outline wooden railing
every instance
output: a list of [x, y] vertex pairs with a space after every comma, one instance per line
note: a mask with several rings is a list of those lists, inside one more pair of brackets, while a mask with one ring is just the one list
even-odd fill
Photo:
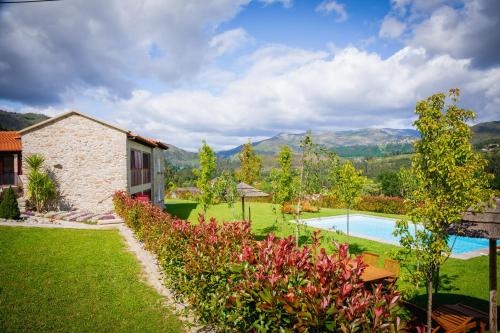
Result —
[[131, 186], [135, 186], [145, 184], [151, 183], [151, 170], [149, 169], [132, 169], [131, 172]]

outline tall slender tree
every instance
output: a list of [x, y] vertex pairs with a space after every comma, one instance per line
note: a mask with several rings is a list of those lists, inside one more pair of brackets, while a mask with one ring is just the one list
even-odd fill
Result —
[[237, 172], [237, 177], [242, 181], [250, 185], [254, 185], [260, 178], [262, 167], [262, 159], [256, 154], [252, 144], [249, 139], [249, 142], [243, 145], [242, 149], [238, 155], [240, 162], [240, 167]]
[[349, 237], [349, 223], [350, 211], [355, 204], [360, 200], [361, 194], [366, 178], [361, 176], [361, 172], [354, 167], [350, 161], [346, 161], [340, 168], [335, 176], [335, 185], [333, 189], [333, 193], [344, 205], [347, 211], [347, 234]]
[[487, 202], [492, 196], [492, 191], [488, 189], [491, 176], [485, 172], [486, 162], [470, 145], [471, 131], [467, 123], [476, 116], [473, 111], [460, 108], [457, 104], [459, 95], [459, 89], [452, 89], [448, 93], [451, 102], [447, 104], [447, 94], [439, 93], [417, 103], [415, 111], [418, 117], [414, 124], [422, 137], [415, 145], [415, 154], [412, 164], [412, 169], [417, 181], [417, 188], [411, 196], [415, 203], [409, 215], [412, 222], [420, 224], [423, 228], [416, 230], [416, 234], [410, 232], [409, 221], [405, 219], [397, 222], [396, 234], [401, 236], [400, 241], [404, 253], [413, 257], [418, 261], [418, 274], [424, 279], [427, 285], [428, 300], [427, 305], [427, 333], [432, 332], [432, 307], [433, 283], [439, 280], [439, 268], [449, 256], [452, 250], [448, 245], [448, 226], [460, 222], [463, 212], [469, 208], [480, 209], [481, 203]]
[[206, 213], [209, 207], [214, 204], [215, 194], [214, 187], [212, 183], [212, 180], [215, 174], [217, 163], [216, 155], [212, 148], [204, 140], [198, 154], [199, 156], [199, 168], [192, 170], [197, 177], [196, 184], [201, 193], [198, 198], [198, 200], [204, 213]]

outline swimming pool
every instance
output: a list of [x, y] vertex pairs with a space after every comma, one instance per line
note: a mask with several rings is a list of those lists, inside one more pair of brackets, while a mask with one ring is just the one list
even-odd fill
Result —
[[[394, 219], [358, 214], [352, 214], [349, 219], [349, 234], [353, 236], [399, 245], [399, 238], [392, 234], [394, 230], [396, 220]], [[463, 237], [450, 236], [449, 241], [450, 245], [455, 241], [452, 254], [461, 254], [477, 250], [488, 248], [488, 240], [484, 239]], [[347, 219], [346, 215], [326, 217], [302, 220], [308, 226], [329, 230], [336, 230], [347, 233]]]

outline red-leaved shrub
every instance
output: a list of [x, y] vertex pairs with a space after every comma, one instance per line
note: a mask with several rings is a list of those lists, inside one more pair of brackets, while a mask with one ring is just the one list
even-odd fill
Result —
[[117, 192], [114, 197], [115, 211], [144, 243], [145, 247], [156, 255], [165, 273], [165, 281], [178, 297], [190, 304], [201, 321], [226, 331], [253, 332], [295, 331], [304, 332], [391, 332], [404, 330], [404, 323], [398, 317], [398, 293], [390, 287], [383, 289], [381, 285], [371, 288], [362, 283], [360, 277], [365, 267], [360, 257], [352, 258], [348, 253], [348, 245], [337, 245], [337, 251], [330, 255], [318, 246], [319, 242], [316, 233], [313, 247], [297, 248], [292, 238], [277, 239], [271, 234], [266, 240], [256, 241], [250, 231], [250, 224], [246, 221], [219, 224], [213, 219], [208, 222], [201, 216], [198, 224], [173, 218], [159, 208], [133, 199], [124, 192]]

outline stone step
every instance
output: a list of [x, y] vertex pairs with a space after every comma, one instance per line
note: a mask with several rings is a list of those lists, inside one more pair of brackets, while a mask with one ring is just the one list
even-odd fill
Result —
[[113, 219], [99, 220], [97, 222], [98, 225], [103, 225], [118, 224], [122, 224], [123, 222], [124, 221], [120, 218], [115, 218], [117, 219]]

